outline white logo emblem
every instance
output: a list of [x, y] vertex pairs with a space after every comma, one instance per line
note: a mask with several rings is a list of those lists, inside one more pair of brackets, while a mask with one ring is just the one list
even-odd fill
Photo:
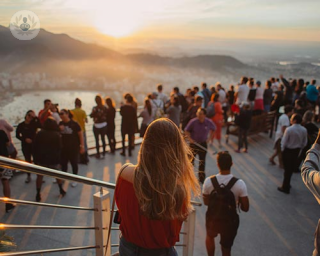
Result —
[[31, 40], [37, 36], [40, 30], [40, 21], [38, 17], [34, 12], [27, 10], [23, 10], [15, 13], [12, 17], [10, 21], [10, 28], [12, 35], [16, 38], [20, 40]]

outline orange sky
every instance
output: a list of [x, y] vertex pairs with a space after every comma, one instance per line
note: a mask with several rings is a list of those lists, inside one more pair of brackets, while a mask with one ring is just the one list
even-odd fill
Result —
[[57, 33], [65, 33], [85, 41], [98, 43], [111, 47], [116, 47], [122, 44], [137, 47], [141, 41], [151, 43], [159, 38], [173, 42], [178, 39], [193, 40], [198, 40], [202, 38], [255, 39], [302, 41], [320, 41], [320, 16], [318, 12], [320, 8], [320, 0], [283, 0], [279, 1], [273, 0], [264, 1], [258, 0], [137, 0], [119, 0], [115, 1], [107, 0], [19, 0], [1, 0], [0, 5], [0, 24], [7, 26], [12, 15], [19, 10], [32, 10], [39, 16], [42, 28]]

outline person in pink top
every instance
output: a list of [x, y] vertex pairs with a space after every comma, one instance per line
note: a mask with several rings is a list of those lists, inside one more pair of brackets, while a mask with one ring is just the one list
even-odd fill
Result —
[[211, 98], [211, 102], [208, 104], [214, 104], [215, 110], [215, 115], [211, 118], [215, 125], [216, 125], [216, 129], [213, 135], [210, 139], [210, 142], [212, 145], [215, 138], [217, 140], [219, 144], [219, 148], [221, 148], [221, 132], [224, 118], [223, 115], [224, 112], [222, 108], [222, 105], [219, 100], [219, 93], [215, 93], [217, 94], [213, 94]]
[[264, 90], [265, 89], [261, 88], [261, 83], [262, 82], [258, 81], [256, 83], [256, 94], [254, 106], [254, 110], [259, 111], [259, 115], [260, 113], [261, 115], [264, 110], [264, 106], [263, 99]]
[[0, 119], [0, 130], [3, 130], [6, 134], [9, 140], [9, 142], [7, 148], [9, 156], [10, 157], [15, 159], [17, 155], [17, 151], [13, 143], [12, 144], [11, 132], [13, 132], [14, 128], [4, 119]]

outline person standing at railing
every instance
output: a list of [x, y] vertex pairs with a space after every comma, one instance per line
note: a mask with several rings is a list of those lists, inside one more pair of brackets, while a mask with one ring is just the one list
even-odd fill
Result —
[[212, 95], [211, 100], [209, 104], [214, 104], [215, 113], [213, 117], [211, 119], [215, 125], [216, 126], [216, 130], [215, 131], [210, 138], [210, 143], [212, 146], [215, 138], [218, 142], [218, 145], [220, 149], [222, 147], [221, 142], [221, 135], [222, 127], [224, 119], [224, 111], [222, 105], [220, 101], [220, 93], [217, 93]]
[[[59, 169], [60, 161], [61, 154], [62, 144], [61, 136], [59, 132], [59, 128], [55, 120], [51, 117], [48, 117], [44, 123], [42, 130], [38, 132], [35, 138], [34, 143], [34, 160], [35, 164], [45, 167], [57, 170]], [[36, 197], [36, 201], [39, 202], [41, 201], [41, 188], [43, 179], [43, 175], [37, 175], [36, 188], [37, 192]], [[62, 187], [62, 180], [57, 180], [59, 188], [60, 194], [63, 197], [66, 193]]]
[[9, 143], [7, 147], [8, 153], [10, 158], [11, 158], [15, 159], [17, 155], [17, 151], [12, 141], [11, 132], [15, 129], [4, 119], [0, 119], [0, 130], [3, 130], [6, 134], [9, 139]]
[[44, 107], [43, 109], [39, 111], [38, 116], [38, 117], [40, 121], [41, 125], [43, 125], [46, 119], [52, 115], [52, 113], [50, 109], [52, 104], [50, 99], [45, 99], [44, 102]]
[[133, 106], [133, 97], [130, 95], [126, 96], [125, 97], [125, 104], [123, 104], [120, 108], [120, 113], [122, 117], [121, 127], [122, 141], [122, 150], [121, 155], [124, 156], [126, 155], [125, 150], [125, 138], [127, 134], [128, 136], [128, 148], [129, 156], [131, 156], [132, 147], [131, 143], [133, 140], [137, 124], [137, 114], [136, 110]]
[[96, 152], [97, 150], [96, 158], [99, 159], [100, 157], [100, 152], [99, 135], [101, 138], [103, 150], [103, 157], [105, 156], [106, 146], [105, 138], [107, 131], [107, 109], [105, 105], [104, 106], [102, 98], [99, 94], [95, 98], [95, 99], [97, 106], [93, 107], [90, 117], [93, 118], [94, 123], [93, 127], [93, 131], [95, 139], [96, 145]]
[[[19, 124], [16, 130], [16, 138], [20, 140], [21, 142], [21, 146], [24, 157], [26, 162], [32, 163], [33, 152], [34, 140], [38, 129], [41, 128], [40, 120], [37, 118], [35, 112], [32, 110], [27, 111], [27, 112], [25, 116], [25, 120]], [[31, 174], [27, 172], [27, 177], [25, 181], [25, 183], [29, 183], [31, 180]]]
[[[11, 169], [6, 169], [0, 168], [0, 176], [3, 188], [3, 192], [4, 196], [10, 198], [11, 194], [10, 185], [9, 181], [13, 175]], [[5, 131], [0, 129], [0, 156], [8, 157], [9, 156], [7, 148], [10, 142], [10, 141]], [[14, 208], [16, 206], [10, 203], [6, 203], [5, 205], [5, 209], [7, 213], [8, 212]]]
[[[69, 110], [63, 108], [60, 112], [60, 116], [62, 120], [59, 125], [60, 130], [62, 137], [61, 165], [62, 171], [67, 172], [68, 166], [68, 162], [70, 162], [72, 167], [73, 174], [78, 174], [78, 159], [79, 153], [82, 154], [85, 152], [84, 145], [83, 136], [80, 125], [72, 119], [72, 115]], [[72, 188], [77, 186], [77, 182], [72, 182], [71, 184]]]
[[[137, 118], [138, 110], [138, 105], [137, 101], [133, 95], [129, 93], [127, 93], [124, 95], [124, 99], [131, 98], [132, 98], [132, 100], [131, 104], [134, 108], [136, 112], [136, 116]], [[131, 139], [131, 141], [129, 141], [131, 148], [132, 151], [135, 147], [135, 136], [132, 136]], [[137, 133], [139, 130], [137, 119], [135, 123], [135, 128], [134, 133]]]
[[157, 91], [158, 95], [158, 99], [162, 101], [164, 106], [169, 100], [169, 99], [167, 95], [163, 93], [163, 87], [160, 83], [158, 86], [157, 84], [157, 89], [158, 93]]
[[120, 244], [119, 251], [121, 256], [137, 255], [152, 256], [178, 256], [174, 246], [179, 240], [179, 235], [183, 221], [187, 218], [189, 213], [193, 210], [191, 203], [191, 192], [195, 196], [199, 195], [200, 189], [189, 158], [191, 154], [190, 150], [176, 125], [170, 119], [158, 119], [150, 124], [147, 130], [138, 155], [138, 161], [137, 165], [124, 165], [119, 177], [115, 192], [115, 198], [121, 221], [120, 228], [122, 235], [120, 239]]
[[143, 138], [147, 128], [150, 123], [154, 120], [153, 115], [153, 111], [151, 103], [149, 99], [147, 99], [149, 98], [145, 99], [145, 103], [144, 108], [141, 112], [138, 117], [142, 117], [143, 119], [141, 123], [140, 133], [140, 137]]
[[112, 154], [114, 154], [116, 149], [115, 129], [115, 122], [116, 110], [114, 101], [111, 98], [107, 97], [105, 101], [107, 106], [107, 135], [109, 143], [109, 146]]
[[84, 150], [85, 150], [84, 154], [80, 154], [80, 163], [83, 164], [88, 164], [89, 160], [88, 155], [88, 150], [87, 143], [86, 130], [85, 125], [88, 121], [86, 113], [81, 107], [82, 107], [82, 101], [78, 98], [76, 98], [75, 101], [75, 109], [71, 110], [71, 113], [72, 111], [74, 121], [76, 121], [80, 126], [82, 131], [84, 144]]
[[172, 96], [171, 94], [169, 106], [166, 109], [166, 113], [168, 118], [176, 124], [179, 129], [180, 127], [180, 119], [182, 108], [179, 101], [179, 97], [175, 94], [173, 94]]

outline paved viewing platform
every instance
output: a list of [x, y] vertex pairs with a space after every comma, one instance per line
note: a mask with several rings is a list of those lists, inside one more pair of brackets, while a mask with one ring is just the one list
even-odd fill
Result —
[[[281, 256], [292, 255], [297, 256], [312, 255], [313, 247], [313, 236], [320, 214], [319, 207], [314, 197], [303, 184], [300, 174], [294, 173], [291, 182], [292, 188], [289, 195], [281, 193], [276, 188], [282, 184], [283, 170], [278, 167], [269, 164], [268, 159], [273, 151], [273, 139], [269, 138], [268, 134], [260, 133], [261, 134], [249, 137], [249, 153], [235, 153], [237, 138], [232, 135], [229, 140], [229, 144], [222, 143], [222, 149], [230, 152], [233, 158], [232, 173], [237, 177], [243, 179], [247, 185], [250, 203], [250, 209], [248, 213], [240, 212], [240, 227], [232, 251], [232, 255], [239, 256], [249, 255], [274, 256]], [[94, 226], [93, 212], [19, 205], [10, 213], [5, 213], [4, 204], [1, 204], [0, 215], [2, 223], [28, 225], [69, 225]], [[76, 246], [94, 245], [94, 231], [88, 230], [40, 230], [8, 230], [7, 234], [13, 236], [18, 246], [17, 251]], [[42, 189], [42, 202], [89, 207], [93, 207], [93, 195], [100, 188], [79, 184], [74, 189], [69, 182], [65, 182], [64, 187], [67, 193], [64, 198], [59, 197], [59, 190], [57, 184], [52, 184], [53, 178], [45, 177]], [[122, 157], [117, 150], [115, 155], [107, 154], [105, 158], [100, 160], [90, 157], [90, 162], [87, 166], [80, 165], [79, 174], [88, 177], [113, 182], [121, 166], [126, 162], [136, 163], [139, 146], [136, 146], [132, 157]], [[12, 197], [17, 199], [35, 201], [36, 191], [36, 176], [32, 173], [32, 181], [28, 185], [24, 182], [26, 174], [17, 174], [11, 181], [11, 189]], [[205, 218], [206, 206], [196, 207], [196, 223], [194, 256], [207, 256], [205, 246]], [[217, 174], [216, 156], [208, 153], [206, 169], [207, 176]], [[51, 255], [95, 255], [95, 250], [80, 251], [49, 254]], [[111, 244], [118, 244], [119, 231], [114, 231], [112, 235]], [[221, 255], [219, 240], [216, 239], [217, 255]], [[214, 146], [209, 148], [209, 152], [218, 151], [219, 149]], [[177, 247], [180, 256], [182, 248]], [[112, 252], [116, 252], [118, 248], [112, 248]], [[113, 190], [109, 191], [113, 196]], [[198, 197], [198, 201], [203, 199]]]

